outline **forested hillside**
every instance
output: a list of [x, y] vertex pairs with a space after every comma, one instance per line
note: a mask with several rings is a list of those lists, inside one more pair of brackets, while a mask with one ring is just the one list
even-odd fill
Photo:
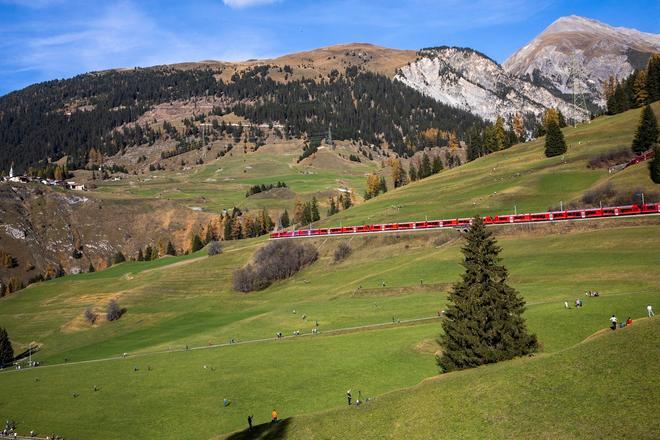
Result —
[[70, 169], [84, 167], [92, 148], [106, 155], [115, 154], [128, 146], [152, 143], [164, 134], [160, 127], [126, 125], [134, 122], [154, 105], [197, 97], [214, 97], [220, 104], [212, 110], [217, 114], [234, 113], [256, 123], [278, 122], [285, 125], [285, 135], [299, 137], [332, 129], [334, 138], [360, 140], [369, 144], [387, 146], [396, 152], [404, 155], [415, 150], [421, 131], [431, 127], [446, 131], [454, 131], [462, 139], [470, 127], [481, 127], [484, 123], [480, 118], [437, 102], [400, 83], [379, 74], [362, 71], [353, 66], [342, 72], [334, 69], [328, 77], [319, 80], [303, 79], [278, 83], [269, 76], [271, 65], [261, 65], [233, 75], [228, 82], [218, 78], [222, 71], [208, 68], [186, 70], [163, 67], [91, 73], [64, 80], [56, 80], [34, 85], [0, 98], [0, 169], [7, 169], [12, 161], [18, 171], [67, 156]]

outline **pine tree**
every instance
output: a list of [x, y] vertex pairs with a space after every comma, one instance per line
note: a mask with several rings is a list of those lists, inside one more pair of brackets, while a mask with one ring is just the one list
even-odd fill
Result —
[[286, 228], [290, 225], [290, 221], [288, 211], [285, 209], [280, 219], [281, 226], [284, 228]]
[[320, 220], [320, 215], [318, 207], [318, 202], [315, 196], [312, 199], [310, 206], [310, 218], [311, 222], [315, 222]]
[[651, 105], [646, 105], [642, 111], [639, 124], [636, 131], [632, 144], [632, 149], [634, 153], [641, 154], [653, 147], [653, 145], [657, 142], [659, 131], [656, 118], [654, 113], [650, 106]]
[[432, 165], [432, 174], [436, 174], [442, 170], [443, 170], [443, 166], [442, 161], [439, 155], [436, 155], [433, 160]]
[[495, 142], [497, 151], [505, 149], [506, 137], [506, 132], [504, 126], [504, 121], [502, 117], [498, 116], [496, 121], [495, 128]]
[[342, 203], [342, 207], [344, 210], [349, 209], [352, 205], [352, 200], [351, 195], [347, 193], [343, 198]]
[[144, 257], [144, 261], [151, 261], [152, 259], [153, 250], [150, 244], [145, 248]]
[[337, 213], [337, 208], [334, 197], [330, 197], [329, 202], [328, 216], [331, 216]]
[[426, 153], [423, 153], [422, 159], [419, 170], [418, 175], [420, 179], [426, 178], [426, 177], [430, 176], [432, 171], [431, 164], [429, 157]]
[[549, 120], [549, 121], [546, 127], [547, 132], [545, 138], [545, 153], [546, 157], [552, 157], [564, 154], [568, 150], [562, 133], [557, 122], [554, 120]]
[[653, 160], [649, 163], [650, 173], [651, 178], [654, 183], [660, 184], [660, 144], [656, 144], [654, 148], [654, 152], [655, 154]]
[[417, 180], [417, 171], [412, 162], [411, 161], [409, 168], [409, 173], [408, 171], [409, 177], [411, 182]]
[[95, 272], [95, 269], [91, 261], [90, 261], [88, 269], [88, 272], [91, 273]]
[[140, 248], [138, 252], [137, 259], [137, 261], [144, 261], [144, 255], [142, 249]]
[[384, 194], [385, 193], [388, 191], [386, 181], [384, 177], [382, 177], [380, 178], [379, 187], [379, 191]]
[[[168, 241], [166, 249], [166, 255], [175, 256], [176, 256], [176, 250], [171, 242], [172, 241]], [[201, 250], [201, 247], [200, 248]]]
[[203, 244], [201, 239], [198, 234], [194, 234], [191, 241], [191, 248], [192, 252], [195, 252], [203, 248]]
[[211, 224], [210, 223], [207, 227], [205, 236], [204, 243], [207, 244], [215, 240], [214, 234], [213, 233], [213, 229]]
[[653, 54], [650, 59], [647, 67], [646, 78], [646, 90], [649, 96], [648, 95], [649, 102], [660, 100], [660, 54]]
[[537, 348], [536, 336], [528, 334], [522, 314], [526, 304], [517, 291], [507, 284], [508, 271], [501, 263], [499, 256], [501, 249], [496, 243], [491, 232], [487, 231], [481, 218], [475, 217], [470, 228], [465, 237], [467, 242], [463, 248], [465, 271], [460, 282], [456, 283], [449, 295], [449, 304], [442, 325], [444, 332], [440, 340], [444, 351], [437, 360], [440, 367], [445, 371], [468, 368], [509, 359], [534, 352]]
[[8, 366], [12, 364], [14, 357], [14, 352], [7, 332], [5, 328], [0, 327], [0, 367]]
[[113, 260], [113, 264], [118, 264], [124, 262], [125, 262], [125, 257], [121, 251], [119, 251], [114, 255]]

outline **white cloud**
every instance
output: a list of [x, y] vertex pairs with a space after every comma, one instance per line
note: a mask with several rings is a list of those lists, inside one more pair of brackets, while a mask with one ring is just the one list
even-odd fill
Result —
[[270, 4], [280, 1], [278, 0], [223, 0], [224, 4], [229, 7], [239, 9], [263, 5]]

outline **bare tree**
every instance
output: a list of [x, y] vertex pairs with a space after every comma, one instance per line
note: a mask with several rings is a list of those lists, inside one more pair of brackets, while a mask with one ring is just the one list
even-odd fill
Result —
[[121, 308], [115, 299], [111, 299], [108, 304], [107, 309], [107, 321], [113, 321], [117, 320], [125, 313], [125, 309]]
[[221, 244], [217, 241], [211, 241], [208, 245], [207, 252], [208, 250], [208, 256], [213, 256], [222, 253], [222, 248]]
[[347, 243], [343, 242], [339, 244], [334, 253], [334, 262], [338, 262], [346, 258], [351, 254], [352, 250], [352, 248]]
[[233, 283], [234, 289], [244, 292], [264, 289], [277, 280], [287, 279], [303, 268], [313, 263], [319, 257], [316, 248], [308, 244], [300, 244], [287, 240], [271, 242], [257, 251], [253, 258], [253, 262], [234, 272], [233, 277]]
[[86, 321], [93, 325], [96, 321], [97, 317], [96, 313], [94, 313], [91, 307], [87, 307], [84, 312], [84, 317]]

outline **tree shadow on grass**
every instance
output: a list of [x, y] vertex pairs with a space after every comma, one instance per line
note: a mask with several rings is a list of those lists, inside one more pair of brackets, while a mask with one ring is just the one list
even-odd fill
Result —
[[226, 440], [277, 440], [285, 438], [286, 432], [290, 423], [291, 418], [281, 420], [277, 423], [266, 423], [254, 426], [253, 426], [252, 430], [247, 429], [243, 431], [235, 433], [227, 437]]

